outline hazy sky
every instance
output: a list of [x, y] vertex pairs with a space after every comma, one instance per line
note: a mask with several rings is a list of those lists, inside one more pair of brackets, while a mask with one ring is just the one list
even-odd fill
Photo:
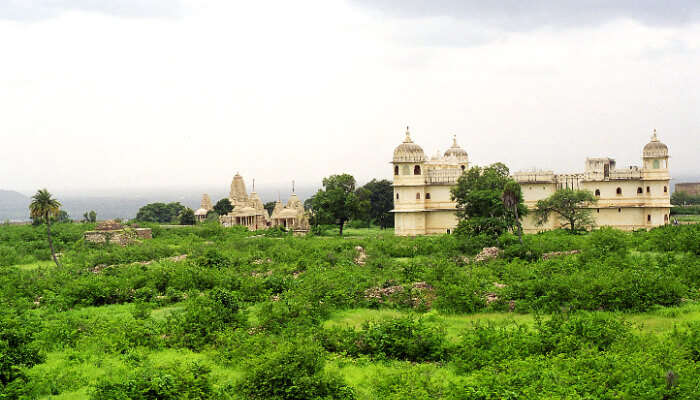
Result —
[[392, 149], [403, 140], [405, 127], [410, 124], [413, 138], [429, 155], [449, 147], [453, 133], [477, 165], [503, 160], [513, 170], [539, 168], [568, 172], [582, 171], [585, 156], [613, 156], [619, 165], [640, 164], [641, 150], [655, 128], [670, 150], [672, 175], [697, 173], [700, 140], [700, 1], [673, 1], [509, 1], [329, 0], [310, 1], [152, 0], [2, 0], [0, 8], [0, 188], [30, 191], [42, 186], [60, 190], [227, 186], [236, 171], [265, 185], [281, 182], [317, 183], [331, 173], [350, 172], [362, 182], [375, 177], [390, 177]]

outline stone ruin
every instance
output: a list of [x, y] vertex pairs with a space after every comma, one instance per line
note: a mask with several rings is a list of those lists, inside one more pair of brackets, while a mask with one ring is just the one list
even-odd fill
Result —
[[95, 230], [84, 232], [84, 239], [89, 242], [100, 244], [105, 244], [110, 243], [125, 246], [136, 242], [140, 240], [148, 239], [152, 239], [152, 230], [149, 228], [129, 227], [125, 227], [119, 223], [113, 220], [109, 220], [101, 222], [97, 225]]

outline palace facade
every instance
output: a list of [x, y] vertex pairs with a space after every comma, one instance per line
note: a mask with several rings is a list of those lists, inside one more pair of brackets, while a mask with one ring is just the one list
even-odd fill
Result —
[[[531, 210], [535, 208], [536, 202], [549, 196], [561, 188], [583, 189], [591, 191], [598, 199], [597, 204], [591, 206], [596, 226], [609, 226], [624, 230], [647, 229], [669, 223], [670, 208], [670, 181], [667, 146], [660, 142], [655, 129], [651, 141], [644, 146], [642, 153], [642, 167], [633, 166], [618, 169], [613, 158], [586, 158], [584, 173], [556, 174], [552, 171], [536, 171], [516, 172], [512, 176], [522, 187], [525, 205]], [[395, 234], [408, 236], [449, 233], [457, 226], [456, 203], [450, 198], [450, 188], [455, 185], [461, 173], [470, 167], [467, 152], [458, 145], [455, 138], [452, 145], [445, 153], [428, 158], [421, 147], [413, 142], [407, 128], [405, 140], [395, 149], [392, 162], [393, 170]], [[537, 226], [532, 213], [523, 219], [523, 229], [530, 233], [563, 227], [566, 223], [553, 215], [545, 225]]]

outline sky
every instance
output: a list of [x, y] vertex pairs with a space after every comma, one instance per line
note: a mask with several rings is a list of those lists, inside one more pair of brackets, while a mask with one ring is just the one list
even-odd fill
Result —
[[660, 139], [670, 147], [672, 176], [697, 174], [700, 128], [700, 4], [695, 0], [658, 2], [649, 0], [583, 1], [369, 0], [263, 1], [197, 0], [0, 0], [0, 188], [31, 192], [42, 186], [61, 192], [132, 191], [173, 188], [227, 187], [236, 171], [261, 185], [318, 184], [325, 175], [348, 172], [361, 183], [374, 178], [391, 178], [391, 157], [409, 125], [412, 138], [430, 156], [449, 147], [454, 134], [472, 162], [481, 165], [502, 161], [514, 171], [537, 168], [566, 172], [582, 171], [586, 156], [611, 156], [619, 166], [640, 165], [642, 148], [656, 128]]

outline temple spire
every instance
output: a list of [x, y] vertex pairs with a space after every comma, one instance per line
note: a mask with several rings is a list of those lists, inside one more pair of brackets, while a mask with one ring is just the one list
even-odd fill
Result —
[[410, 137], [410, 133], [409, 126], [406, 126], [406, 136], [404, 142], [405, 143], [412, 143], [412, 141]]
[[653, 133], [653, 135], [651, 139], [653, 141], [658, 141], [657, 132], [656, 128], [654, 128]]
[[296, 181], [292, 180], [292, 193], [295, 193], [295, 182]]
[[454, 134], [453, 137], [453, 147], [456, 147], [454, 148], [458, 147], [456, 139], [456, 134]]

